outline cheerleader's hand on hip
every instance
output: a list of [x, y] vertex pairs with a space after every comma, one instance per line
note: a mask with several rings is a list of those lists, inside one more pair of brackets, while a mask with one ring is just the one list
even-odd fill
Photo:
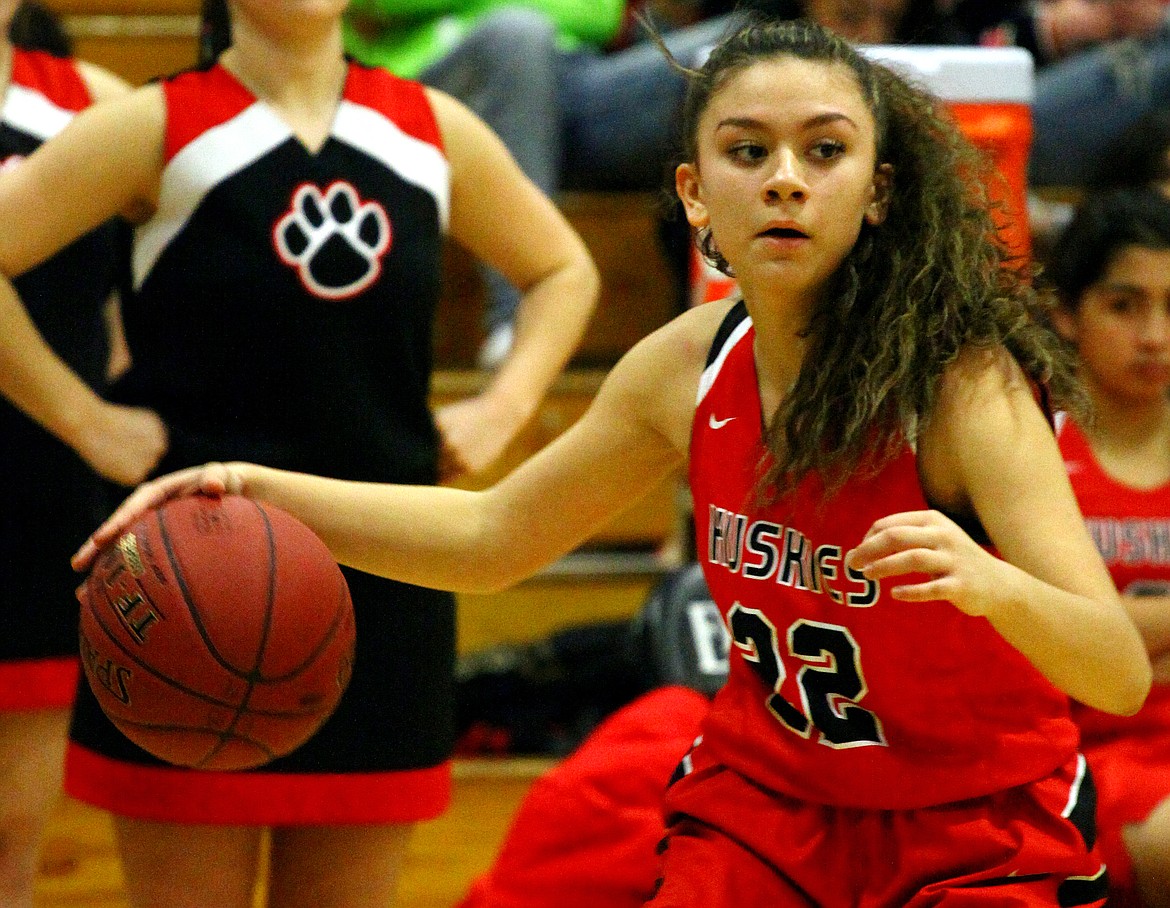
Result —
[[80, 456], [101, 476], [124, 486], [133, 486], [143, 481], [158, 464], [168, 448], [168, 429], [157, 413], [147, 408], [124, 406], [101, 401], [80, 430], [74, 446]]

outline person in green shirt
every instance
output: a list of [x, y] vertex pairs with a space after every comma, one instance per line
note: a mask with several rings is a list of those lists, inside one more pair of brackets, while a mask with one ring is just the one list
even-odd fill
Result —
[[[403, 77], [420, 79], [426, 71], [473, 41], [481, 41], [495, 31], [512, 42], [513, 57], [520, 48], [514, 43], [523, 36], [525, 26], [532, 23], [543, 32], [544, 26], [551, 25], [557, 47], [568, 49], [586, 45], [602, 48], [617, 36], [626, 4], [623, 0], [531, 0], [527, 2], [501, 2], [497, 0], [352, 0], [347, 15], [345, 29], [346, 50], [365, 63], [384, 67]], [[476, 75], [487, 79], [491, 71], [482, 71]], [[507, 60], [494, 61], [505, 65]]]

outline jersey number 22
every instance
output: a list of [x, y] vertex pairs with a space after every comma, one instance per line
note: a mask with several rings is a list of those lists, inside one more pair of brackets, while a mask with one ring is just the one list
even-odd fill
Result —
[[760, 679], [773, 692], [767, 699], [768, 708], [781, 724], [798, 735], [809, 739], [816, 731], [820, 743], [836, 748], [886, 744], [880, 722], [875, 714], [857, 704], [868, 691], [861, 668], [859, 648], [848, 629], [840, 626], [802, 619], [791, 624], [786, 632], [787, 657], [799, 663], [795, 679], [802, 701], [798, 707], [779, 693], [788, 675], [776, 627], [757, 610], [744, 608], [737, 603], [729, 611], [728, 620], [735, 645]]

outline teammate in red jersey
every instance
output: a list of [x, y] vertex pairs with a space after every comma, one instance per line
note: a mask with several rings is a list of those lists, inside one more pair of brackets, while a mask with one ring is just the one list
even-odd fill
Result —
[[[0, 401], [0, 448], [6, 481], [0, 540], [4, 566], [0, 573], [0, 905], [30, 908], [44, 824], [60, 792], [63, 754], [78, 672], [77, 625], [72, 573], [60, 570], [59, 555], [73, 548], [105, 510], [98, 477], [67, 447], [6, 402]], [[13, 0], [0, 0], [0, 172], [19, 169], [30, 154], [91, 104], [123, 95], [130, 87], [106, 69], [68, 56], [69, 40], [46, 10]], [[86, 234], [60, 253], [22, 276], [18, 284], [41, 335], [91, 388], [102, 388], [111, 350], [104, 314], [116, 282], [117, 225], [111, 221]]]
[[[153, 472], [236, 457], [355, 480], [427, 484], [492, 463], [529, 418], [575, 348], [596, 301], [598, 275], [583, 243], [557, 208], [524, 177], [496, 135], [451, 97], [346, 59], [342, 45], [343, 0], [233, 0], [230, 46], [216, 59], [87, 111], [0, 180], [0, 274], [18, 277], [81, 233], [121, 211], [133, 222], [121, 270], [129, 366], [103, 401], [41, 341], [10, 282], [0, 280], [0, 388], [9, 399], [108, 478], [131, 485]], [[131, 744], [111, 725], [84, 684], [78, 687], [66, 761], [66, 791], [113, 813], [129, 899], [134, 905], [250, 908], [258, 884], [274, 905], [349, 908], [390, 905], [411, 825], [442, 813], [450, 799], [454, 731], [454, 597], [351, 570], [347, 575], [361, 632], [351, 681], [336, 712], [303, 747], [252, 772], [215, 773], [169, 767]], [[480, 394], [431, 414], [432, 325], [440, 293], [443, 247], [449, 236], [502, 271], [524, 292], [512, 352]], [[266, 863], [260, 846], [271, 829]]]
[[693, 309], [639, 343], [616, 365], [589, 411], [570, 430], [488, 491], [350, 483], [239, 463], [209, 464], [141, 487], [76, 556], [81, 569], [143, 509], [177, 493], [232, 491], [270, 499], [308, 521], [343, 562], [419, 584], [466, 590], [505, 588], [561, 555], [689, 459], [701, 560], [734, 641], [730, 676], [668, 794], [663, 880], [652, 906], [757, 906], [1094, 905], [1104, 899], [1104, 868], [1092, 848], [1092, 813], [1067, 695], [1112, 713], [1134, 713], [1150, 688], [1146, 652], [1078, 512], [1044, 408], [1042, 386], [1060, 403], [1076, 392], [1068, 356], [1033, 310], [1040, 302], [1027, 281], [1005, 267], [980, 182], [981, 162], [930, 98], [815, 24], [758, 22], [721, 41], [691, 80], [676, 187], [706, 253], [736, 277], [744, 297]]
[[1068, 474], [1093, 538], [1145, 640], [1155, 671], [1155, 683], [1140, 713], [1123, 718], [1074, 704], [1073, 716], [1082, 731], [1082, 749], [1097, 782], [1100, 849], [1110, 869], [1111, 906], [1170, 906], [1170, 640], [1170, 200], [1154, 188], [1130, 188], [1088, 196], [1054, 248], [1047, 270], [1063, 301], [1054, 317], [1058, 329], [1079, 351], [1080, 370], [1093, 402], [1093, 417], [1088, 423], [1062, 417], [1058, 437]]

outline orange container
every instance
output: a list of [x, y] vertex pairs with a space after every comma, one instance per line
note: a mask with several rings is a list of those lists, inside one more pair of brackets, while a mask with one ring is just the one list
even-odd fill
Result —
[[995, 219], [1009, 245], [1017, 254], [1028, 255], [1031, 247], [1027, 215], [1027, 162], [1032, 140], [1031, 106], [1034, 95], [1034, 65], [1030, 53], [1018, 47], [871, 46], [863, 49], [870, 58], [886, 64], [947, 103], [965, 137], [989, 156], [1003, 178], [987, 188], [993, 201], [1001, 206]]
[[989, 155], [1003, 179], [988, 187], [991, 199], [1004, 207], [996, 211], [996, 222], [1011, 249], [1019, 255], [1030, 255], [1031, 243], [1027, 211], [1027, 164], [1032, 135], [1031, 109], [1028, 105], [1009, 103], [976, 103], [950, 102], [949, 106], [965, 136], [975, 145]]
[[[893, 68], [946, 103], [965, 136], [991, 159], [1002, 178], [988, 187], [989, 197], [997, 204], [996, 221], [1009, 247], [1019, 255], [1030, 255], [1031, 247], [1027, 211], [1027, 162], [1032, 139], [1031, 103], [1034, 91], [1034, 65], [1029, 53], [1019, 48], [916, 46], [869, 46], [861, 49], [867, 56]], [[691, 280], [691, 305], [724, 298], [734, 292], [735, 282], [713, 268], [692, 249]]]

